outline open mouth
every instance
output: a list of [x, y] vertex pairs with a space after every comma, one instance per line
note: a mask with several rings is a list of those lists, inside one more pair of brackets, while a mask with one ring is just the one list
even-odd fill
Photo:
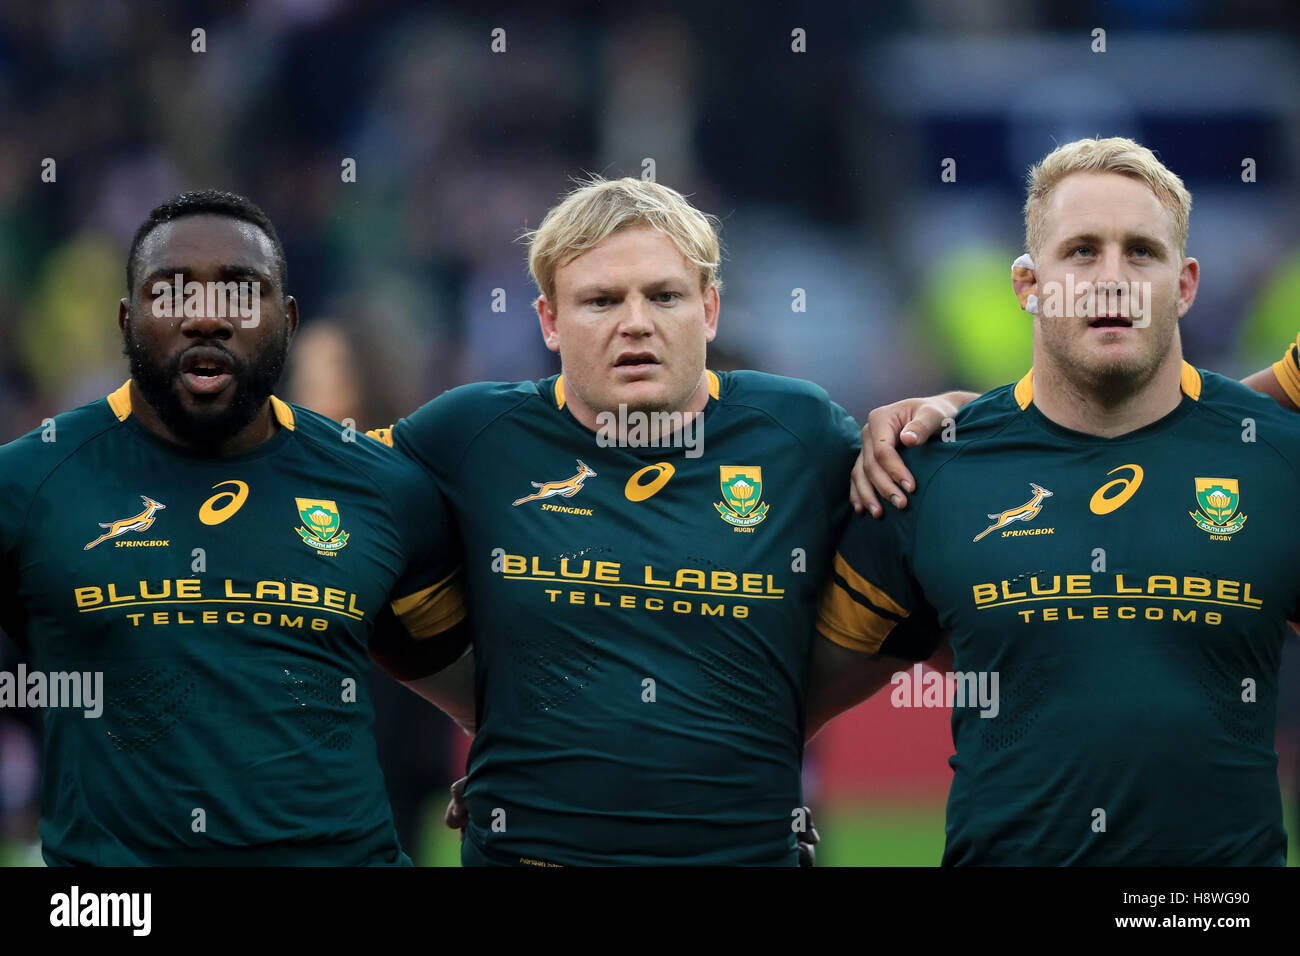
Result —
[[646, 371], [660, 364], [657, 358], [652, 352], [641, 351], [639, 352], [625, 352], [618, 357], [615, 363], [615, 367], [623, 371], [632, 372]]
[[198, 395], [213, 395], [223, 390], [233, 379], [232, 373], [233, 364], [226, 352], [219, 348], [208, 346], [197, 346], [188, 350], [182, 355], [179, 369], [182, 382], [191, 393]]
[[1089, 321], [1089, 327], [1099, 329], [1130, 328], [1134, 325], [1132, 318], [1116, 315], [1108, 315], [1106, 316], [1099, 316]]

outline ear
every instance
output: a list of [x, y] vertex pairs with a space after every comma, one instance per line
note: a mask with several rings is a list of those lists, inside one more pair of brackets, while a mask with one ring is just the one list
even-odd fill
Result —
[[284, 301], [284, 310], [287, 328], [288, 341], [292, 342], [299, 324], [299, 311], [296, 299], [292, 296], [285, 296]]
[[1023, 254], [1012, 263], [1011, 276], [1013, 289], [1022, 309], [1031, 314], [1038, 315], [1037, 278], [1032, 258], [1027, 254]]
[[545, 345], [550, 351], [559, 353], [560, 349], [560, 338], [558, 330], [557, 315], [552, 305], [544, 293], [535, 301], [539, 322]]
[[126, 297], [119, 300], [119, 330], [125, 334], [130, 314], [130, 302]]
[[716, 285], [711, 285], [703, 294], [705, 315], [705, 336], [706, 342], [711, 342], [715, 339], [717, 331], [717, 325], [720, 309], [720, 296]]
[[1180, 318], [1189, 310], [1195, 299], [1199, 282], [1199, 264], [1196, 259], [1189, 257], [1183, 260], [1179, 280], [1178, 314]]

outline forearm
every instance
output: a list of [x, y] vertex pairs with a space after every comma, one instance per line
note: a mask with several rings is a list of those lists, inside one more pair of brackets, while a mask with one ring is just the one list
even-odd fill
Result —
[[[890, 682], [895, 673], [910, 671], [914, 661], [883, 655], [870, 655], [848, 650], [819, 635], [814, 649], [806, 707], [805, 740], [810, 741], [828, 721], [868, 699]], [[926, 662], [927, 667], [946, 672], [952, 670], [952, 649], [945, 638]]]
[[471, 644], [458, 659], [441, 670], [423, 677], [403, 682], [405, 686], [432, 703], [451, 717], [468, 735], [473, 736], [476, 730], [475, 677], [475, 659]]
[[1272, 368], [1265, 368], [1250, 375], [1242, 380], [1242, 384], [1262, 394], [1268, 395], [1276, 400], [1282, 407], [1293, 411], [1297, 410], [1296, 405], [1287, 394], [1279, 382]]
[[805, 712], [805, 740], [811, 740], [829, 720], [869, 698], [889, 682], [894, 673], [907, 669], [911, 664], [898, 658], [866, 654], [845, 649], [818, 634], [813, 654]]

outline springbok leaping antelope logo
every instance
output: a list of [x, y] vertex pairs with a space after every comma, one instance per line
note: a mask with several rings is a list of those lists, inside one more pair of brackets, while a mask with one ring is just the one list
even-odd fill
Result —
[[1038, 515], [1041, 509], [1043, 499], [1052, 496], [1052, 492], [1031, 481], [1030, 486], [1034, 493], [1033, 497], [1023, 505], [1003, 512], [999, 514], [989, 514], [988, 518], [992, 519], [994, 523], [974, 538], [972, 542], [976, 542], [991, 532], [1017, 521], [1029, 522]]
[[596, 476], [596, 472], [580, 460], [575, 460], [579, 470], [575, 475], [566, 480], [540, 483], [531, 481], [532, 486], [538, 489], [535, 493], [512, 502], [514, 507], [529, 501], [543, 499], [558, 495], [568, 498], [574, 496], [580, 491], [585, 480]]
[[146, 496], [140, 496], [146, 507], [141, 513], [135, 516], [106, 523], [99, 523], [99, 527], [106, 529], [105, 533], [85, 546], [84, 550], [89, 550], [104, 541], [121, 535], [127, 532], [142, 532], [150, 528], [154, 521], [156, 511], [164, 509], [165, 505]]

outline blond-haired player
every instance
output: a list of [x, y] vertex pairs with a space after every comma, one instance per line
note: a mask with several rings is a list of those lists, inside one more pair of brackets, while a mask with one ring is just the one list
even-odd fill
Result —
[[929, 443], [907, 451], [910, 507], [853, 519], [836, 556], [853, 570], [828, 589], [820, 614], [820, 656], [851, 686], [854, 654], [903, 635], [952, 643], [952, 686], [967, 691], [954, 708], [955, 769], [947, 816], [946, 864], [1281, 865], [1286, 853], [1273, 740], [1278, 664], [1288, 621], [1300, 614], [1300, 548], [1292, 532], [1300, 500], [1300, 420], [1238, 383], [1184, 363], [1176, 325], [1194, 301], [1200, 265], [1184, 255], [1190, 198], [1178, 177], [1135, 141], [1113, 138], [1069, 142], [1032, 169], [1025, 228], [1031, 262], [1017, 261], [1013, 288], [1034, 317], [1034, 365], [1019, 383], [989, 392], [956, 414], [954, 441]]
[[[705, 357], [719, 325], [720, 250], [716, 224], [671, 187], [639, 180], [595, 178], [570, 191], [529, 237], [529, 264], [540, 293], [535, 305], [544, 342], [560, 359], [561, 373], [536, 382], [470, 385], [448, 392], [393, 427], [388, 440], [428, 469], [447, 495], [466, 546], [466, 589], [473, 619], [478, 722], [465, 794], [469, 823], [461, 857], [468, 864], [793, 864], [807, 821], [800, 789], [805, 697], [816, 598], [849, 509], [842, 482], [857, 453], [857, 426], [813, 384], [754, 372], [713, 372]], [[880, 661], [877, 686], [899, 666]]]

